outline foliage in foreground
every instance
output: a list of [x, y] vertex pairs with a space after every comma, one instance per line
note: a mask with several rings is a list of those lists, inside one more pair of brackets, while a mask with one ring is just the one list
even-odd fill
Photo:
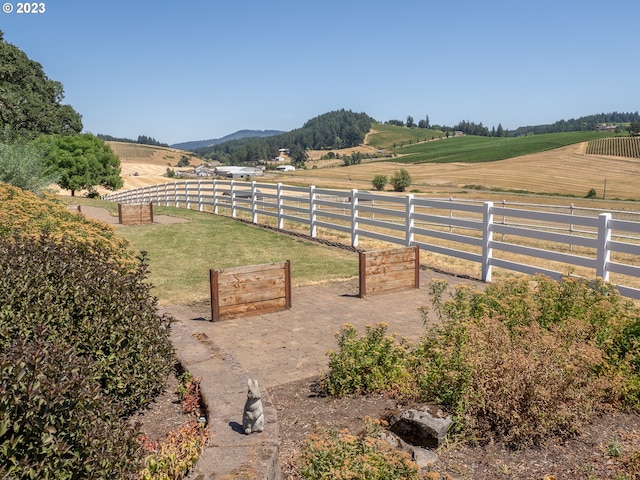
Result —
[[37, 237], [45, 231], [52, 238], [58, 240], [65, 236], [77, 243], [78, 247], [89, 252], [98, 253], [98, 248], [104, 258], [124, 264], [134, 268], [137, 262], [133, 250], [127, 241], [116, 236], [114, 228], [104, 223], [92, 221], [84, 216], [68, 210], [64, 204], [52, 197], [41, 198], [32, 193], [4, 183], [0, 183], [0, 240], [5, 241], [4, 237], [16, 234], [22, 236]]
[[122, 416], [146, 404], [162, 389], [173, 364], [173, 349], [168, 335], [169, 319], [156, 312], [156, 299], [150, 295], [150, 284], [146, 283], [147, 265], [143, 254], [135, 270], [99, 244], [89, 249], [84, 244], [65, 237], [54, 239], [45, 232], [38, 236], [20, 236], [20, 231], [4, 237], [0, 247], [0, 358], [0, 478], [134, 478], [143, 466], [136, 430], [125, 427]]
[[538, 443], [548, 436], [567, 436], [577, 433], [605, 404], [625, 409], [640, 409], [640, 310], [631, 302], [622, 298], [614, 287], [601, 281], [590, 281], [567, 278], [558, 282], [542, 276], [488, 285], [483, 293], [464, 286], [457, 289], [445, 300], [446, 282], [436, 282], [431, 285], [433, 304], [442, 321], [428, 328], [426, 335], [415, 347], [387, 336], [384, 324], [369, 328], [363, 337], [358, 337], [353, 327], [346, 327], [338, 336], [341, 351], [330, 354], [330, 369], [324, 381], [330, 393], [338, 395], [387, 391], [420, 400], [440, 403], [455, 415], [457, 431], [475, 438], [500, 440], [515, 448]]
[[406, 343], [397, 343], [395, 337], [386, 334], [387, 325], [382, 323], [367, 327], [363, 337], [358, 337], [358, 333], [355, 327], [349, 324], [344, 325], [336, 335], [338, 343], [338, 351], [329, 350], [329, 374], [323, 380], [323, 387], [333, 396], [341, 397], [350, 394], [366, 394], [391, 390], [400, 385], [406, 384], [409, 378], [409, 373], [407, 369], [407, 359], [408, 351]]
[[[121, 478], [135, 478], [142, 465], [142, 458], [135, 432], [119, 417], [120, 409], [111, 398], [104, 395], [98, 382], [94, 379], [88, 360], [80, 356], [70, 347], [49, 340], [50, 335], [46, 329], [38, 328], [34, 338], [20, 337], [3, 347], [0, 357], [0, 448], [0, 478], [22, 479]], [[18, 316], [14, 319], [19, 322], [25, 317]]]
[[359, 436], [353, 435], [346, 430], [328, 430], [307, 436], [296, 462], [301, 477], [308, 480], [330, 479], [337, 480], [355, 480], [359, 479], [376, 480], [415, 480], [431, 478], [427, 474], [421, 473], [418, 465], [413, 462], [408, 454], [395, 449], [379, 438], [379, 429], [373, 422], [365, 423], [365, 433]]
[[99, 381], [105, 394], [120, 403], [124, 411], [130, 412], [149, 402], [154, 395], [161, 390], [172, 367], [173, 348], [169, 338], [169, 318], [156, 312], [156, 299], [150, 295], [151, 285], [146, 282], [147, 262], [142, 256], [136, 271], [130, 272], [116, 262], [110, 262], [108, 254], [98, 248], [96, 252], [88, 252], [76, 243], [64, 238], [59, 243], [45, 234], [40, 239], [13, 237], [0, 245], [0, 267], [4, 274], [0, 278], [0, 351], [4, 351], [7, 344], [17, 339], [34, 339], [39, 327], [48, 327], [47, 340], [73, 346], [78, 355], [91, 359], [92, 377]]
[[179, 377], [180, 384], [176, 392], [179, 398], [184, 414], [191, 414], [192, 418], [178, 429], [168, 432], [166, 439], [160, 442], [151, 440], [147, 435], [139, 438], [143, 451], [147, 453], [145, 460], [145, 466], [140, 476], [141, 480], [177, 480], [183, 478], [193, 466], [201, 455], [210, 433], [205, 422], [201, 421], [200, 380], [192, 376], [190, 372], [186, 371]]

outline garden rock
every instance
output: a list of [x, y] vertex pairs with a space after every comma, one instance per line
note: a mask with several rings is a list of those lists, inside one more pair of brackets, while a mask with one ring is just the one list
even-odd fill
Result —
[[446, 414], [441, 410], [436, 407], [430, 406], [425, 406], [418, 409], [409, 409], [405, 410], [396, 416], [390, 423], [389, 429], [407, 443], [416, 446], [435, 449], [441, 445], [446, 436], [447, 431], [453, 422], [451, 416]]
[[426, 468], [435, 464], [438, 459], [437, 455], [433, 451], [420, 447], [411, 445], [394, 433], [386, 430], [381, 436], [381, 439], [395, 449], [406, 453], [410, 455], [412, 460], [422, 469]]

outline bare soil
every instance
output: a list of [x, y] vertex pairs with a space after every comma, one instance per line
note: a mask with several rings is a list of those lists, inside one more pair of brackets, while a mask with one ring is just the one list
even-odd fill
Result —
[[[438, 461], [432, 469], [442, 475], [457, 479], [507, 479], [511, 480], [548, 479], [640, 479], [640, 459], [636, 460], [635, 474], [627, 467], [627, 476], [622, 476], [625, 462], [633, 452], [640, 452], [640, 414], [612, 412], [598, 418], [578, 436], [567, 440], [551, 440], [543, 446], [515, 451], [498, 444], [474, 445], [452, 439], [437, 451]], [[277, 409], [280, 432], [280, 453], [284, 479], [295, 480], [300, 478], [296, 473], [294, 460], [306, 435], [322, 428], [347, 428], [354, 434], [362, 432], [365, 416], [383, 419], [400, 407], [394, 400], [383, 396], [351, 396], [340, 399], [325, 396], [318, 392], [317, 379], [313, 378], [278, 386], [268, 390]]]
[[[640, 460], [636, 459], [635, 470], [625, 464], [634, 452], [640, 452], [640, 415], [633, 413], [610, 412], [598, 418], [580, 434], [567, 440], [551, 440], [541, 446], [519, 450], [510, 450], [499, 444], [473, 444], [452, 439], [437, 451], [438, 460], [432, 469], [444, 478], [465, 479], [529, 480], [610, 479], [640, 479]], [[270, 388], [269, 393], [278, 413], [280, 440], [280, 456], [284, 480], [300, 480], [294, 461], [307, 434], [330, 428], [346, 429], [355, 434], [362, 433], [365, 417], [384, 419], [401, 407], [395, 400], [384, 396], [349, 396], [338, 399], [323, 395], [318, 388], [317, 378], [310, 378]], [[143, 432], [153, 440], [162, 441], [168, 431], [177, 429], [193, 417], [183, 413], [176, 395], [177, 379], [171, 378], [166, 390], [146, 409], [131, 419], [141, 423]]]

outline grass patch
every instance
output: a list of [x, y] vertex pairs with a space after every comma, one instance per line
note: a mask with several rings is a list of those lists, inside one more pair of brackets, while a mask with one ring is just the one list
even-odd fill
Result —
[[186, 219], [186, 223], [129, 226], [117, 229], [119, 235], [127, 239], [135, 249], [147, 252], [150, 270], [149, 278], [155, 287], [154, 294], [165, 304], [176, 303], [180, 304], [209, 300], [209, 270], [268, 263], [281, 262], [288, 259], [291, 263], [293, 286], [307, 285], [332, 280], [349, 278], [358, 275], [358, 256], [354, 253], [331, 248], [266, 230], [225, 217], [183, 209], [155, 206], [154, 215], [169, 215]]
[[401, 145], [406, 146], [446, 136], [443, 132], [439, 130], [416, 128], [410, 128], [391, 125], [387, 125], [378, 123], [372, 123], [371, 129], [375, 132], [368, 137], [368, 144], [376, 148], [388, 150], [401, 147]]

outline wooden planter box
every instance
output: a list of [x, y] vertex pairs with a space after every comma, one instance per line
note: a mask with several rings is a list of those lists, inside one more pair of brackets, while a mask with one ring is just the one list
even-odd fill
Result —
[[212, 321], [217, 321], [239, 317], [275, 312], [291, 308], [290, 260], [281, 263], [277, 263], [231, 268], [219, 270], [210, 270], [211, 301]]
[[148, 224], [153, 223], [153, 206], [152, 202], [147, 204], [118, 204], [118, 208], [119, 224], [126, 225], [131, 225]]
[[381, 251], [361, 252], [359, 256], [359, 296], [363, 297], [393, 291], [419, 287], [420, 281], [419, 273], [420, 269], [419, 254], [419, 247], [413, 247], [393, 249]]

